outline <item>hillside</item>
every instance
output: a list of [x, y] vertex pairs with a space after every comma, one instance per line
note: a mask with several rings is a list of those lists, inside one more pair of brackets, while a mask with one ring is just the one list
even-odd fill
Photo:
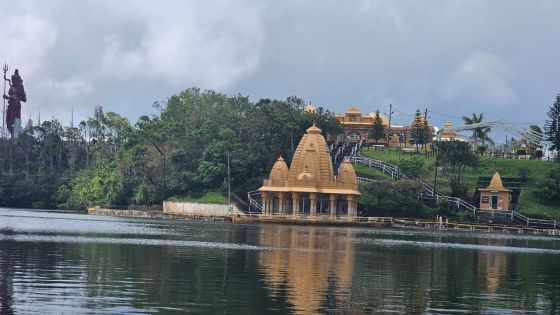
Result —
[[[539, 184], [546, 176], [549, 170], [556, 167], [560, 167], [560, 165], [550, 162], [531, 160], [524, 160], [508, 159], [488, 157], [479, 157], [479, 165], [477, 169], [467, 169], [465, 176], [470, 197], [473, 197], [478, 178], [482, 176], [491, 176], [496, 170], [504, 177], [518, 177], [521, 168], [528, 170], [527, 179], [522, 187], [518, 211], [530, 217], [556, 220], [560, 220], [560, 203], [547, 204], [536, 198], [533, 193], [538, 188]], [[397, 164], [399, 159], [417, 157], [424, 160], [424, 166], [420, 177], [430, 183], [434, 184], [435, 166], [435, 156], [429, 156], [427, 157], [422, 154], [402, 154], [399, 156], [395, 151], [390, 149], [378, 150], [368, 148], [364, 148], [360, 153], [364, 156], [384, 161], [393, 164]], [[359, 166], [355, 169], [359, 173], [364, 173], [379, 179], [386, 179], [390, 177], [377, 170]], [[438, 168], [437, 189], [443, 192], [451, 192], [446, 178]]]

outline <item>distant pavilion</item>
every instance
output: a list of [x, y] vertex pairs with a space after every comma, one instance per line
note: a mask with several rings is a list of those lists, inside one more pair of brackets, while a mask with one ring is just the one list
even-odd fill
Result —
[[336, 177], [333, 170], [332, 160], [326, 142], [319, 129], [314, 123], [303, 136], [298, 145], [289, 168], [282, 157], [278, 158], [271, 170], [269, 179], [264, 180], [263, 186], [259, 190], [261, 194], [263, 214], [290, 214], [296, 216], [337, 216], [344, 215], [352, 218], [357, 216], [357, 200], [361, 194], [358, 190], [358, 185], [355, 171], [351, 163], [347, 160], [342, 163]]

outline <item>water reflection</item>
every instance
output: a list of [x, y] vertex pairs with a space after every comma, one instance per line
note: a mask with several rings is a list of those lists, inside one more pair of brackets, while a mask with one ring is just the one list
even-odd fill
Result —
[[[13, 300], [13, 294], [12, 273], [13, 267], [11, 269], [9, 260], [7, 256], [7, 252], [0, 250], [0, 314], [10, 314], [14, 313], [12, 308]], [[9, 234], [9, 231], [4, 232]]]
[[6, 212], [0, 208], [0, 314], [92, 313], [109, 314], [136, 313], [225, 313], [244, 314], [327, 313], [522, 313], [557, 313], [560, 309], [560, 242], [555, 238], [520, 235], [493, 235], [376, 229], [330, 228], [323, 227], [235, 224], [220, 222], [141, 220], [121, 218], [104, 218], [84, 215], [12, 210]]
[[[483, 251], [478, 253], [477, 258], [477, 269], [479, 273], [483, 278], [488, 292], [493, 294], [497, 292], [501, 282], [507, 274], [508, 264], [508, 254], [502, 252], [492, 251]], [[500, 239], [498, 240], [494, 240], [492, 245], [501, 246], [510, 246], [512, 241], [505, 239]]]
[[266, 285], [271, 295], [277, 297], [286, 293], [288, 302], [293, 305], [295, 310], [301, 313], [312, 313], [322, 310], [332, 311], [350, 308], [351, 300], [351, 287], [354, 268], [354, 238], [357, 232], [351, 229], [341, 230], [312, 227], [286, 226], [267, 226], [259, 230], [259, 242], [261, 246], [290, 249], [286, 251], [261, 251], [258, 258], [260, 271], [264, 274]]

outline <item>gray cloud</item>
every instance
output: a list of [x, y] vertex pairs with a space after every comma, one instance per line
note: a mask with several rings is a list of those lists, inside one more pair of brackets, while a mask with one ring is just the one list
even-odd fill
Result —
[[497, 106], [514, 103], [518, 101], [518, 97], [508, 82], [513, 76], [511, 66], [504, 60], [498, 56], [488, 53], [474, 52], [466, 60], [459, 64], [457, 68], [451, 76], [444, 81], [442, 91], [443, 97], [447, 100], [455, 100], [459, 98], [464, 98], [493, 104]]
[[72, 106], [77, 117], [83, 118], [91, 114], [95, 105], [100, 102], [106, 109], [123, 113], [135, 121], [138, 115], [150, 112], [153, 101], [162, 100], [182, 89], [194, 86], [250, 95], [253, 100], [263, 97], [283, 98], [294, 94], [338, 112], [353, 104], [368, 112], [392, 103], [397, 110], [394, 117], [395, 123], [408, 123], [416, 108], [432, 110], [431, 121], [440, 126], [448, 119], [460, 124], [459, 116], [482, 111], [488, 119], [504, 118], [516, 122], [542, 122], [559, 88], [560, 61], [557, 57], [560, 45], [556, 40], [560, 23], [556, 16], [560, 6], [557, 1], [439, 1], [421, 2], [399, 1], [300, 1], [207, 1], [203, 2], [169, 1], [24, 1], [17, 6], [1, 0], [2, 7], [11, 9], [12, 18], [0, 20], [4, 41], [0, 48], [0, 57], [21, 69], [29, 99], [22, 112], [41, 110], [43, 117], [57, 116], [63, 123], [68, 121]]

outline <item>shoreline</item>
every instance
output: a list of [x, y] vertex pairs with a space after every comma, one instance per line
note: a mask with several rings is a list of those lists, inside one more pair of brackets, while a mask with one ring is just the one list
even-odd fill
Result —
[[411, 219], [398, 219], [390, 217], [358, 217], [355, 221], [349, 220], [345, 217], [332, 218], [328, 217], [317, 217], [313, 218], [305, 217], [262, 215], [255, 214], [251, 215], [207, 216], [185, 216], [169, 214], [157, 211], [127, 210], [107, 209], [97, 208], [88, 208], [88, 214], [106, 216], [124, 217], [154, 219], [175, 219], [209, 221], [229, 221], [233, 223], [249, 223], [272, 224], [297, 225], [320, 226], [355, 227], [372, 228], [394, 228], [416, 230], [426, 230], [455, 231], [512, 234], [511, 233], [556, 236], [560, 236], [560, 229], [542, 229], [523, 226], [491, 224], [460, 222], [452, 222], [444, 223], [433, 220]]

